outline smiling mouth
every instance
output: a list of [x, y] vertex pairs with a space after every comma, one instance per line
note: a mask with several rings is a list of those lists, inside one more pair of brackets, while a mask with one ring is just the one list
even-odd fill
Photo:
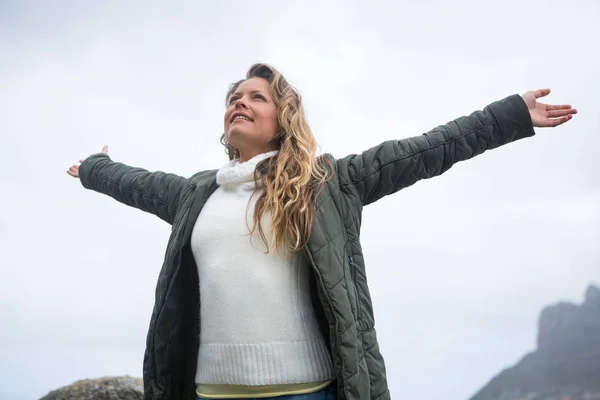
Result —
[[240, 121], [238, 120], [243, 120], [247, 121], [252, 122], [252, 119], [243, 115], [237, 115], [233, 118], [232, 118], [231, 122]]

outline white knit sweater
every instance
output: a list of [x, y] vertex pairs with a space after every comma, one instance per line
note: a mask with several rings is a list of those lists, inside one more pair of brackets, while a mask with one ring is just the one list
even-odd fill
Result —
[[[192, 233], [191, 246], [198, 269], [200, 293], [200, 343], [195, 383], [206, 384], [264, 385], [318, 382], [333, 379], [334, 373], [331, 359], [319, 329], [309, 295], [309, 265], [304, 256], [290, 256], [282, 252], [265, 254], [266, 249], [257, 231], [253, 236], [251, 244], [249, 233], [257, 194], [250, 200], [254, 188], [253, 175], [257, 163], [277, 153], [269, 152], [257, 156], [247, 162], [231, 161], [217, 173], [217, 182], [220, 186], [208, 200], [200, 214]], [[271, 238], [270, 220], [268, 215], [261, 220], [267, 239]]]

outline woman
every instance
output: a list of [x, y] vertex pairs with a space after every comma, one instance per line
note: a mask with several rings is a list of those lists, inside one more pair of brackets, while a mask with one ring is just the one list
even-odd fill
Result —
[[390, 399], [382, 356], [379, 351], [359, 235], [362, 207], [418, 181], [439, 175], [456, 163], [510, 142], [534, 135], [534, 127], [557, 126], [571, 119], [576, 110], [567, 105], [545, 105], [535, 100], [550, 93], [547, 89], [513, 95], [417, 137], [384, 143], [359, 154], [335, 160], [330, 154], [316, 157], [316, 144], [305, 117], [300, 96], [278, 71], [265, 64], [252, 65], [245, 79], [234, 84], [228, 92], [222, 139], [231, 161], [221, 169], [200, 172], [189, 178], [161, 172], [150, 172], [111, 161], [106, 148], [69, 169], [69, 175], [81, 178], [82, 186], [110, 196], [123, 203], [154, 214], [173, 225], [156, 292], [156, 299], [149, 329], [144, 360], [145, 399], [244, 398], [284, 397], [314, 399]]

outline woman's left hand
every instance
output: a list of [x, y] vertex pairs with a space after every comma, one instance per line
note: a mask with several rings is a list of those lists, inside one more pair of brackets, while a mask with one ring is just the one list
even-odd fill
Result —
[[551, 105], [537, 102], [537, 99], [545, 96], [550, 93], [550, 89], [540, 89], [538, 90], [526, 92], [522, 97], [527, 105], [534, 127], [555, 127], [569, 121], [577, 111], [569, 105]]

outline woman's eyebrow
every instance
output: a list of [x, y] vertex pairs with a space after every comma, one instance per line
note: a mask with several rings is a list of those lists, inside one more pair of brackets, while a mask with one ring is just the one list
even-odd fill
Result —
[[[253, 90], [249, 91], [250, 94], [254, 94], [258, 93], [263, 94], [267, 94], [263, 91], [258, 89]], [[235, 91], [237, 92], [232, 93], [230, 97], [232, 97], [238, 95], [239, 95], [244, 92]]]

